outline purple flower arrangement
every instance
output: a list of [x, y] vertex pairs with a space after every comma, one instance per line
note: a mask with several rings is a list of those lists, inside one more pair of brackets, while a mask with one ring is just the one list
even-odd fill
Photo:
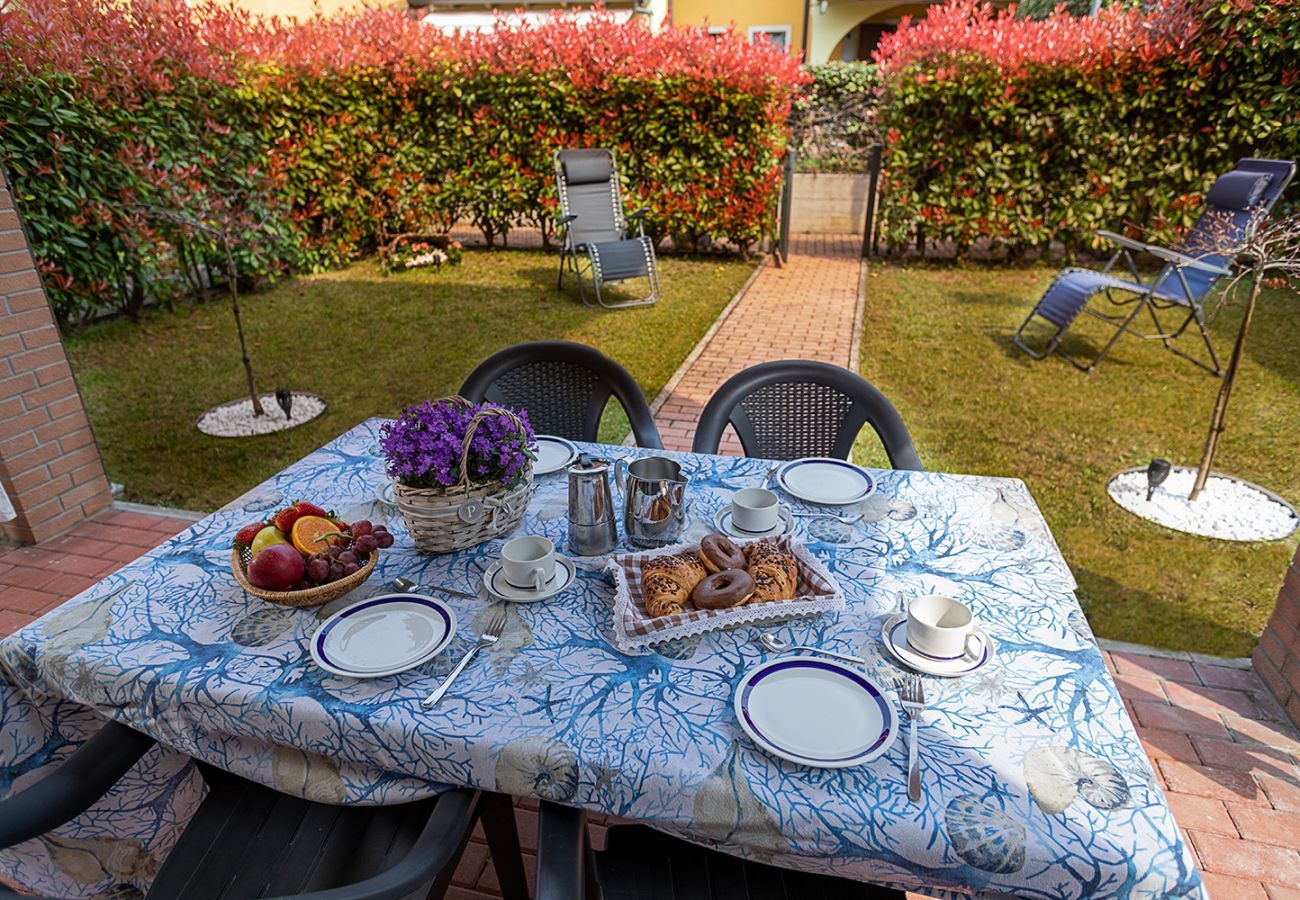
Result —
[[[380, 443], [385, 456], [387, 474], [405, 486], [419, 488], [448, 488], [459, 482], [462, 449], [469, 424], [475, 415], [486, 408], [493, 408], [491, 404], [474, 405], [453, 400], [441, 400], [435, 403], [427, 401], [407, 407], [396, 421], [382, 426]], [[476, 486], [498, 482], [508, 490], [523, 479], [527, 465], [535, 457], [530, 449], [536, 442], [525, 410], [511, 410], [523, 424], [522, 431], [504, 415], [489, 415], [479, 423], [470, 444], [468, 481]]]

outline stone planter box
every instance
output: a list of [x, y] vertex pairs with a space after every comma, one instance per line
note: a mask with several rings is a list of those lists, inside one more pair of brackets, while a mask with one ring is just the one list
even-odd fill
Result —
[[796, 173], [794, 177], [791, 213], [791, 233], [861, 233], [865, 222], [867, 192], [869, 177], [865, 174], [840, 174]]

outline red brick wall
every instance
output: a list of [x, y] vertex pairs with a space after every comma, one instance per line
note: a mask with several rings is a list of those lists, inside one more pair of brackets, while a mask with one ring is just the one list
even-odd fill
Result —
[[4, 173], [0, 170], [0, 480], [17, 513], [16, 520], [0, 523], [0, 534], [6, 540], [32, 544], [58, 534], [110, 504], [111, 496], [103, 465], [50, 308], [32, 258]]
[[1286, 572], [1274, 611], [1253, 654], [1253, 664], [1258, 674], [1285, 709], [1293, 722], [1300, 726], [1300, 546]]

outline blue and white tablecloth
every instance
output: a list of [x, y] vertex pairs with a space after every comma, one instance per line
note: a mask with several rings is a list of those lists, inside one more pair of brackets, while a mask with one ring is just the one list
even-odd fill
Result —
[[[612, 586], [597, 560], [580, 562], [576, 586], [546, 603], [512, 607], [503, 637], [471, 666], [437, 710], [422, 711], [419, 702], [469, 645], [489, 612], [487, 601], [449, 599], [463, 625], [448, 651], [419, 670], [363, 682], [330, 676], [311, 663], [307, 639], [320, 620], [349, 602], [378, 593], [395, 576], [472, 591], [501, 541], [450, 556], [422, 557], [410, 549], [398, 515], [375, 498], [384, 479], [376, 437], [381, 420], [367, 421], [0, 644], [0, 795], [40, 779], [109, 716], [162, 742], [98, 807], [56, 833], [0, 854], [3, 876], [42, 891], [75, 896], [148, 882], [201, 796], [202, 785], [187, 754], [289, 793], [334, 803], [384, 804], [416, 799], [451, 783], [535, 796], [640, 821], [729, 852], [783, 866], [942, 894], [984, 892], [1048, 898], [1202, 896], [1200, 879], [1075, 598], [1069, 571], [1024, 485], [1013, 479], [880, 471], [880, 489], [857, 530], [802, 518], [797, 533], [826, 564], [848, 594], [846, 613], [774, 628], [780, 638], [862, 655], [886, 678], [897, 673], [878, 644], [881, 621], [912, 596], [939, 591], [968, 601], [997, 643], [995, 664], [959, 680], [926, 679], [931, 710], [921, 725], [924, 803], [907, 801], [904, 741], [870, 764], [843, 770], [805, 769], [765, 755], [744, 737], [729, 705], [734, 684], [765, 656], [750, 629], [689, 639], [637, 657], [618, 653], [610, 641]], [[230, 540], [238, 527], [298, 497], [333, 506], [347, 519], [386, 520], [398, 539], [366, 586], [318, 611], [279, 608], [242, 594], [227, 571]], [[767, 461], [677, 454], [691, 473], [696, 518], [707, 521], [735, 489], [757, 484], [771, 467]], [[523, 529], [566, 545], [566, 479], [560, 474], [540, 477]], [[607, 455], [644, 452], [592, 446]]]

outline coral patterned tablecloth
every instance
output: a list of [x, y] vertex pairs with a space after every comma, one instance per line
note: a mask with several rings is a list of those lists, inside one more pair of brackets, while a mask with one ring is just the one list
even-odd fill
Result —
[[[0, 854], [3, 877], [63, 896], [145, 886], [202, 794], [190, 755], [287, 792], [336, 803], [391, 804], [427, 795], [447, 783], [540, 797], [641, 821], [725, 851], [785, 866], [935, 893], [1001, 893], [1044, 898], [1201, 896], [1201, 881], [1073, 594], [1073, 580], [1029, 494], [1017, 479], [882, 471], [863, 526], [853, 529], [802, 518], [796, 532], [839, 580], [849, 599], [845, 613], [774, 627], [778, 637], [862, 655], [885, 678], [898, 672], [879, 647], [880, 622], [910, 596], [941, 591], [971, 603], [997, 644], [996, 661], [981, 673], [956, 680], [926, 679], [932, 709], [921, 725], [924, 797], [918, 806], [906, 800], [904, 741], [870, 764], [843, 770], [806, 769], [765, 755], [743, 736], [729, 704], [734, 684], [765, 656], [751, 629], [694, 637], [636, 657], [617, 652], [610, 641], [611, 585], [598, 560], [581, 561], [576, 586], [546, 603], [511, 607], [504, 637], [469, 668], [439, 709], [423, 711], [418, 703], [458, 658], [487, 614], [487, 602], [448, 598], [463, 626], [447, 652], [418, 670], [365, 682], [331, 676], [312, 665], [306, 642], [318, 622], [344, 604], [380, 592], [394, 576], [471, 590], [501, 541], [455, 555], [424, 557], [412, 552], [397, 514], [376, 499], [384, 477], [376, 439], [381, 420], [368, 420], [0, 644], [0, 794], [30, 785], [110, 716], [157, 738], [161, 743], [100, 805], [54, 834]], [[282, 609], [242, 594], [227, 572], [228, 546], [236, 528], [296, 497], [335, 507], [346, 519], [386, 520], [398, 538], [369, 583], [350, 596], [319, 610]], [[758, 483], [771, 466], [765, 461], [678, 454], [692, 476], [696, 520], [709, 520], [733, 490]], [[566, 545], [566, 481], [563, 473], [540, 477], [523, 528]], [[644, 451], [589, 446], [608, 455]]]

